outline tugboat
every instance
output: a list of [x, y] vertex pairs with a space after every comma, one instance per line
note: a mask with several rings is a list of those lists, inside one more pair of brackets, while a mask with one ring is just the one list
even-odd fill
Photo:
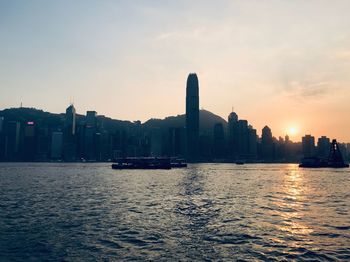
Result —
[[345, 163], [337, 142], [335, 139], [333, 139], [331, 145], [330, 149], [330, 153], [328, 159], [321, 158], [317, 157], [309, 157], [303, 158], [300, 164], [299, 163], [299, 167], [306, 168], [320, 168], [324, 167], [333, 168], [344, 168], [349, 167], [349, 164]]

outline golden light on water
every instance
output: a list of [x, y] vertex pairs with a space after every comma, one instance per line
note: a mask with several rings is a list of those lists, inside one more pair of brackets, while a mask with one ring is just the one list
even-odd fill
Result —
[[308, 235], [314, 231], [306, 224], [300, 222], [300, 218], [304, 216], [303, 212], [301, 211], [304, 203], [306, 200], [304, 196], [306, 192], [304, 191], [308, 190], [304, 183], [303, 174], [297, 169], [291, 165], [288, 170], [284, 177], [283, 192], [284, 197], [276, 203], [279, 207], [280, 211], [279, 214], [283, 220], [282, 224], [278, 228], [282, 231], [290, 233], [292, 235]]

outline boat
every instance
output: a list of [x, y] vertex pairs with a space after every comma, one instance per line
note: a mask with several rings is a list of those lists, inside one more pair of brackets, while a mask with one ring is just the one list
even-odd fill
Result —
[[306, 157], [302, 159], [300, 165], [299, 163], [299, 167], [308, 168], [315, 168], [328, 167], [328, 161], [327, 159], [323, 159], [318, 157]]
[[344, 160], [338, 145], [337, 140], [333, 139], [330, 147], [330, 151], [328, 159], [321, 158], [317, 157], [304, 157], [299, 165], [299, 167], [306, 168], [321, 168], [325, 167], [332, 168], [345, 168], [349, 167], [349, 164], [344, 162]]
[[244, 161], [240, 160], [238, 160], [237, 162], [236, 160], [236, 165], [244, 165]]
[[171, 159], [171, 167], [174, 168], [183, 168], [187, 167], [187, 163], [186, 163], [185, 159], [175, 158], [176, 159]]
[[127, 157], [129, 158], [123, 158], [115, 159], [113, 164], [112, 165], [112, 169], [171, 169], [171, 165], [170, 158], [145, 157], [137, 158], [133, 158]]

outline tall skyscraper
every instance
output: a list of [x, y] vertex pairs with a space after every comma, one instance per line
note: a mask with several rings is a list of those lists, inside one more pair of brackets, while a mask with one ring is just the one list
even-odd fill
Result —
[[272, 161], [274, 158], [274, 146], [272, 133], [271, 129], [267, 126], [265, 126], [262, 130], [261, 145], [262, 160], [263, 159], [267, 161]]
[[64, 136], [63, 157], [65, 161], [75, 161], [76, 159], [76, 137], [75, 132], [76, 134], [76, 111], [73, 105], [70, 105], [66, 110], [66, 116], [65, 123]]
[[187, 144], [187, 161], [194, 162], [198, 161], [199, 133], [199, 87], [197, 75], [194, 73], [190, 73], [187, 79], [186, 94], [186, 122]]
[[65, 123], [67, 134], [68, 135], [75, 135], [76, 119], [76, 111], [72, 103], [66, 110], [66, 116]]
[[231, 112], [228, 118], [228, 147], [229, 157], [233, 160], [237, 158], [238, 156], [238, 145], [239, 141], [238, 132], [238, 116], [235, 112]]

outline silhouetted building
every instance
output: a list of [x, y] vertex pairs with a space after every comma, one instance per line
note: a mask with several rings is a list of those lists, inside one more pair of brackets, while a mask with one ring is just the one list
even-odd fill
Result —
[[186, 94], [186, 122], [187, 144], [187, 161], [192, 162], [198, 161], [199, 137], [199, 88], [198, 79], [196, 74], [189, 74], [187, 79]]
[[162, 132], [160, 128], [154, 128], [150, 131], [151, 141], [150, 156], [161, 156], [162, 152]]
[[248, 128], [248, 154], [249, 152], [248, 158], [252, 160], [255, 160], [257, 157], [257, 134], [256, 129], [249, 125]]
[[0, 161], [5, 159], [5, 142], [4, 125], [4, 117], [0, 117]]
[[86, 119], [85, 133], [84, 150], [84, 158], [87, 160], [95, 160], [99, 157], [96, 156], [98, 155], [97, 150], [99, 141], [98, 141], [96, 125], [97, 121], [96, 116], [97, 118], [97, 112], [95, 111], [87, 111], [85, 119]]
[[25, 123], [24, 128], [23, 144], [21, 151], [21, 155], [22, 155], [21, 159], [25, 161], [34, 161], [36, 154], [37, 145], [36, 140], [36, 131], [35, 122], [33, 121], [29, 121]]
[[20, 123], [16, 121], [11, 121], [7, 123], [5, 143], [5, 158], [10, 161], [17, 160], [18, 155], [19, 151], [20, 133]]
[[183, 157], [185, 154], [185, 137], [186, 137], [184, 128], [176, 128], [172, 127], [168, 129], [167, 138], [167, 142], [165, 151], [167, 156], [176, 157]]
[[87, 111], [86, 116], [86, 126], [89, 127], [94, 127], [95, 129], [97, 121], [97, 120], [96, 116], [97, 118], [97, 112], [95, 111]]
[[65, 127], [67, 134], [67, 135], [72, 136], [70, 135], [75, 135], [76, 121], [76, 111], [73, 105], [72, 104], [66, 109], [65, 122]]
[[261, 146], [261, 151], [262, 155], [261, 158], [266, 161], [272, 161], [274, 158], [274, 146], [272, 134], [271, 129], [267, 126], [266, 126], [262, 129]]
[[315, 138], [313, 136], [309, 135], [304, 135], [306, 136], [302, 137], [302, 152], [304, 157], [310, 157], [314, 156], [315, 152]]
[[65, 161], [75, 161], [76, 159], [77, 151], [76, 134], [75, 136], [76, 130], [76, 113], [75, 109], [73, 105], [70, 105], [66, 110], [65, 120], [64, 139], [63, 153], [63, 157]]
[[4, 119], [4, 117], [0, 117], [0, 133], [4, 132], [3, 131]]
[[57, 159], [55, 160], [62, 159], [63, 140], [63, 133], [59, 131], [55, 131], [57, 132], [53, 132], [51, 138], [51, 159]]
[[248, 121], [246, 120], [242, 120], [242, 119], [238, 121], [238, 155], [239, 159], [244, 159], [248, 158], [249, 152], [249, 140]]
[[238, 117], [236, 113], [235, 112], [231, 112], [228, 118], [228, 151], [229, 157], [231, 160], [235, 160], [238, 156], [238, 145], [239, 141], [238, 128]]
[[330, 144], [330, 139], [325, 136], [321, 136], [323, 137], [318, 138], [317, 147], [317, 155], [320, 157], [324, 158], [328, 158], [330, 150], [331, 142]]
[[216, 125], [215, 123], [213, 134], [214, 139], [213, 140], [213, 150], [214, 158], [222, 159], [226, 157], [226, 156], [225, 137], [223, 125], [222, 123], [217, 123]]

